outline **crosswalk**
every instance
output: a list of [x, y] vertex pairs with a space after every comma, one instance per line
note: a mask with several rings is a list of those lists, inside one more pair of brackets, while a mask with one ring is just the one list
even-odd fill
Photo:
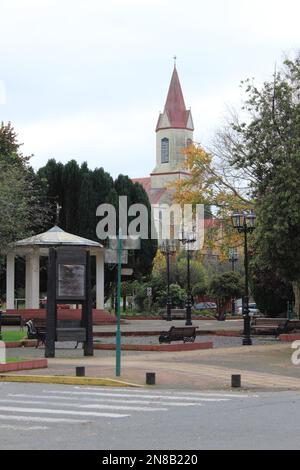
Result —
[[133, 418], [140, 413], [165, 413], [169, 411], [187, 408], [200, 409], [204, 406], [213, 405], [220, 406], [220, 404], [239, 400], [244, 401], [251, 398], [255, 398], [255, 395], [228, 393], [191, 392], [168, 390], [130, 389], [83, 387], [58, 387], [44, 388], [31, 386], [30, 389], [22, 388], [22, 393], [13, 392], [2, 389], [0, 397], [0, 430], [41, 432], [58, 425], [75, 425], [92, 424], [100, 420], [107, 420], [111, 422], [120, 419], [124, 420]]

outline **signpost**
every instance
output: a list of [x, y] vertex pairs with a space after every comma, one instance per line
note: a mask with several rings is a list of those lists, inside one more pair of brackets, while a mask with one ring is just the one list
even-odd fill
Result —
[[122, 265], [122, 261], [123, 241], [120, 233], [118, 240], [117, 250], [118, 256], [118, 266], [117, 289], [117, 321], [116, 342], [116, 377], [121, 377], [121, 283]]
[[128, 251], [140, 249], [141, 245], [141, 241], [139, 237], [131, 237], [123, 238], [120, 230], [118, 237], [110, 238], [109, 243], [109, 247], [105, 251], [105, 263], [115, 265], [117, 265], [117, 284], [116, 307], [117, 324], [116, 329], [116, 377], [121, 377], [121, 285], [122, 277], [129, 277], [133, 275], [133, 269], [129, 268], [122, 268], [122, 265], [128, 264]]
[[[83, 342], [85, 356], [93, 356], [93, 335], [92, 312], [91, 283], [91, 278], [90, 255], [89, 251], [79, 249], [61, 248], [53, 249], [52, 247], [49, 251], [48, 272], [47, 307], [45, 358], [55, 357], [55, 341], [70, 341]], [[57, 317], [57, 304], [67, 304], [82, 303], [82, 318], [74, 328], [74, 320], [71, 325], [69, 321], [58, 322]]]

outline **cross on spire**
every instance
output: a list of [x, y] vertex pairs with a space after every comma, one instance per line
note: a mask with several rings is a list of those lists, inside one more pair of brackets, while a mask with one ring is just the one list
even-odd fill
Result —
[[177, 57], [175, 54], [173, 58], [174, 60], [174, 67], [176, 68]]

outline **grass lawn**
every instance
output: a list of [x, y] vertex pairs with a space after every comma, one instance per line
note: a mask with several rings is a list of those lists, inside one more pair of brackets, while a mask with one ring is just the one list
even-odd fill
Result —
[[22, 362], [26, 361], [26, 359], [18, 357], [14, 358], [8, 358], [6, 359], [6, 363], [11, 363]]
[[20, 341], [27, 338], [26, 332], [22, 331], [8, 331], [2, 330], [2, 340], [5, 342], [13, 342]]

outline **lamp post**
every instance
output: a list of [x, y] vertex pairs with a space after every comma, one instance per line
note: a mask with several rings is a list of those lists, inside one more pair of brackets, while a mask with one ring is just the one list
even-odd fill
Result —
[[182, 231], [181, 238], [179, 238], [179, 240], [185, 247], [186, 245], [187, 255], [187, 289], [186, 312], [186, 326], [191, 326], [192, 324], [192, 298], [190, 278], [190, 261], [191, 255], [190, 257], [191, 250], [190, 245], [196, 242], [196, 238], [194, 230], [193, 232], [189, 234], [188, 233], [186, 237]]
[[255, 228], [255, 215], [252, 213], [248, 213], [244, 212], [242, 213], [237, 213], [233, 214], [232, 219], [232, 223], [234, 228], [238, 230], [238, 232], [244, 234], [244, 249], [245, 271], [245, 295], [243, 303], [244, 330], [243, 335], [243, 345], [247, 346], [252, 345], [251, 332], [250, 318], [249, 311], [249, 274], [248, 251], [248, 233], [252, 233]]
[[[238, 253], [237, 248], [231, 248], [229, 251], [229, 262], [231, 262], [232, 266], [232, 272], [235, 272], [235, 264], [238, 260]], [[235, 298], [232, 298], [232, 313], [234, 316], [235, 312]]]
[[172, 321], [172, 301], [170, 291], [170, 255], [176, 252], [176, 245], [174, 240], [171, 241], [167, 240], [162, 242], [161, 248], [161, 252], [166, 256], [167, 266], [167, 321]]
[[229, 251], [229, 261], [232, 265], [232, 271], [235, 272], [235, 264], [238, 260], [238, 253], [237, 248], [231, 248]]

